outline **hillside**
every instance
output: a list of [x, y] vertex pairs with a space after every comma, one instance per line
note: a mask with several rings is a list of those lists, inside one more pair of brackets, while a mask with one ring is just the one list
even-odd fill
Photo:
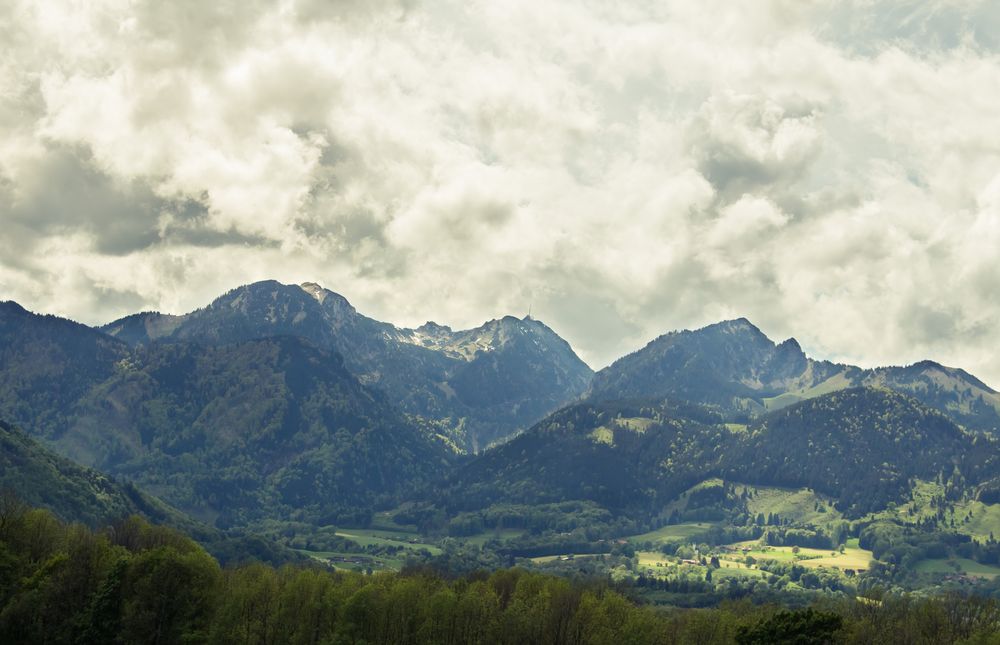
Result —
[[538, 504], [570, 500], [589, 500], [615, 513], [638, 517], [659, 513], [688, 488], [711, 477], [757, 485], [812, 489], [833, 499], [838, 509], [852, 519], [906, 499], [911, 480], [943, 478], [964, 490], [991, 479], [998, 471], [995, 447], [984, 438], [968, 434], [942, 414], [908, 396], [883, 388], [855, 388], [808, 400], [765, 415], [748, 428], [722, 424], [712, 412], [696, 406], [659, 403], [604, 402], [579, 404], [556, 413], [515, 439], [478, 457], [455, 474], [440, 496], [451, 511], [467, 510], [499, 503]]
[[362, 385], [345, 369], [339, 356], [316, 349], [297, 337], [280, 337], [207, 347], [184, 343], [143, 347], [114, 376], [98, 385], [73, 408], [73, 421], [53, 445], [77, 460], [135, 480], [184, 510], [221, 527], [267, 517], [287, 517], [292, 513], [328, 522], [335, 517], [365, 515], [373, 505], [436, 474], [453, 454], [442, 439], [427, 434], [393, 409], [380, 393]]
[[65, 521], [78, 521], [93, 527], [134, 514], [150, 515], [163, 522], [171, 512], [167, 507], [144, 495], [132, 486], [119, 483], [98, 471], [80, 466], [47, 450], [21, 431], [0, 420], [0, 489], [12, 492], [25, 503], [50, 510]]
[[490, 321], [475, 329], [456, 331], [430, 322], [416, 329], [402, 329], [364, 316], [340, 295], [312, 283], [288, 286], [272, 280], [236, 288], [201, 309], [178, 317], [154, 313], [137, 314], [103, 326], [104, 332], [134, 344], [192, 341], [205, 344], [223, 344], [278, 335], [292, 335], [306, 338], [316, 346], [341, 353], [349, 370], [363, 382], [385, 391], [391, 402], [403, 410], [448, 425], [466, 449], [475, 450], [505, 438], [580, 395], [586, 389], [592, 373], [565, 341], [538, 320], [507, 317]]
[[721, 460], [735, 439], [724, 426], [710, 424], [715, 419], [704, 411], [688, 407], [673, 407], [660, 403], [607, 402], [572, 406], [555, 414], [509, 442], [486, 452], [458, 471], [449, 481], [444, 491], [436, 497], [452, 510], [469, 510], [499, 503], [538, 504], [577, 500], [590, 501], [615, 511], [643, 513], [671, 499], [718, 468]]
[[854, 388], [811, 399], [767, 415], [742, 433], [739, 449], [726, 460], [726, 474], [737, 480], [771, 485], [813, 488], [836, 499], [838, 508], [850, 518], [883, 509], [891, 502], [898, 502], [907, 494], [913, 479], [961, 478], [963, 484], [981, 481], [998, 468], [993, 450], [986, 450], [947, 417], [910, 397], [884, 388]]
[[39, 435], [52, 436], [65, 427], [67, 410], [96, 383], [108, 378], [115, 372], [117, 363], [130, 354], [126, 344], [81, 324], [53, 316], [35, 315], [14, 302], [1, 302], [0, 307], [0, 416]]
[[335, 352], [318, 349], [302, 338], [287, 336], [206, 346], [189, 342], [143, 345], [134, 348], [91, 328], [51, 316], [38, 316], [8, 302], [0, 310], [0, 413], [8, 414], [31, 435], [43, 437], [54, 450], [74, 461], [131, 479], [203, 521], [228, 526], [268, 517], [365, 518], [375, 505], [436, 475], [452, 456], [454, 450], [425, 423], [414, 422], [393, 407], [379, 391], [361, 384]]

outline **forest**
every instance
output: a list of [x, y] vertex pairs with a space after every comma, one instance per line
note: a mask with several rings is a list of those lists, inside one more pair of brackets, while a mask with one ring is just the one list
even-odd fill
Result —
[[658, 608], [640, 603], [634, 587], [598, 577], [562, 578], [515, 568], [455, 576], [429, 566], [407, 566], [402, 571], [370, 574], [332, 570], [318, 565], [273, 567], [253, 561], [222, 567], [199, 545], [176, 530], [151, 524], [135, 515], [97, 530], [60, 521], [47, 510], [32, 508], [9, 493], [0, 497], [0, 642], [65, 643], [384, 643], [618, 643], [878, 643], [887, 641], [917, 643], [1000, 643], [1000, 602], [989, 598], [951, 594], [928, 598], [891, 594], [876, 588], [858, 598], [817, 598], [811, 606], [788, 608], [741, 599], [705, 609]]

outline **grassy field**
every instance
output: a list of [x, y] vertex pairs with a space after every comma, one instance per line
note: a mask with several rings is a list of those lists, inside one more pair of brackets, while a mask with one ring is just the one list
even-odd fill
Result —
[[528, 559], [532, 562], [538, 564], [546, 563], [556, 561], [562, 558], [572, 556], [574, 560], [592, 558], [597, 556], [599, 554], [557, 554], [559, 555], [542, 556], [530, 558]]
[[[399, 571], [409, 554], [424, 548], [435, 556], [441, 553], [440, 547], [429, 543], [417, 541], [419, 536], [411, 532], [370, 529], [365, 529], [347, 529], [335, 531], [336, 535], [350, 539], [363, 547], [372, 545], [377, 546], [386, 546], [403, 547], [402, 551], [393, 555], [377, 555], [365, 553], [296, 549], [300, 553], [325, 563], [338, 569], [361, 571], [371, 568], [375, 570], [389, 569]], [[359, 559], [363, 562], [341, 562], [331, 560], [338, 558]]]
[[416, 525], [403, 525], [396, 522], [394, 516], [398, 509], [391, 511], [382, 511], [374, 513], [372, 519], [371, 528], [375, 529], [401, 532], [418, 533]]
[[871, 552], [858, 547], [856, 539], [853, 544], [845, 545], [844, 553], [829, 550], [806, 548], [800, 548], [798, 553], [793, 552], [793, 547], [779, 546], [761, 546], [754, 542], [746, 542], [729, 545], [737, 550], [747, 546], [752, 549], [745, 554], [740, 552], [719, 556], [729, 562], [738, 562], [748, 555], [758, 560], [768, 559], [784, 562], [795, 562], [803, 567], [812, 568], [828, 568], [862, 570], [867, 570], [873, 557]]
[[633, 543], [651, 542], [659, 544], [690, 539], [710, 529], [714, 525], [704, 522], [696, 522], [692, 523], [685, 523], [665, 526], [650, 532], [638, 535], [628, 537], [628, 540]]
[[[822, 525], [828, 522], [840, 520], [842, 516], [833, 506], [831, 500], [820, 495], [808, 489], [789, 489], [773, 487], [749, 487], [756, 490], [755, 496], [747, 501], [748, 509], [754, 514], [762, 513], [766, 516], [771, 513], [775, 513], [794, 522]], [[737, 490], [744, 484], [737, 484]], [[824, 509], [820, 512], [816, 507]]]
[[[669, 558], [658, 552], [642, 551], [637, 551], [638, 564], [641, 571], [645, 572], [652, 571], [654, 575], [667, 573], [672, 567], [679, 566], [675, 558]], [[749, 567], [743, 563], [728, 561], [720, 559], [720, 568], [713, 568], [713, 576], [724, 578], [760, 578], [769, 574], [758, 569]], [[707, 567], [699, 567], [703, 570]]]
[[612, 430], [604, 426], [597, 427], [589, 435], [592, 441], [608, 445], [613, 445], [614, 436]]
[[718, 578], [764, 578], [771, 574], [756, 568], [747, 567], [746, 565], [720, 560], [720, 568], [713, 570], [713, 577]]
[[[398, 557], [369, 556], [364, 554], [330, 551], [309, 551], [298, 548], [297, 552], [319, 561], [336, 569], [354, 571], [364, 571], [369, 568], [376, 570], [398, 570], [403, 566], [404, 558]], [[363, 562], [337, 562], [332, 560], [336, 558], [367, 559]]]
[[992, 579], [1000, 575], [1000, 567], [983, 564], [962, 558], [953, 559], [929, 559], [920, 561], [915, 565], [914, 570], [921, 573], [944, 574], [958, 574]]
[[620, 427], [639, 433], [644, 433], [653, 422], [653, 420], [645, 417], [637, 417], [633, 418], [625, 418], [617, 419], [617, 423]]
[[402, 546], [410, 550], [426, 549], [435, 555], [441, 553], [441, 548], [425, 542], [421, 542], [419, 536], [413, 533], [406, 532], [370, 529], [344, 529], [336, 531], [336, 535], [347, 538], [363, 546], [375, 545], [380, 546]]
[[785, 393], [776, 397], [766, 398], [763, 400], [765, 407], [769, 410], [776, 410], [798, 402], [804, 400], [817, 397], [850, 387], [851, 384], [842, 372], [835, 375], [811, 388], [803, 389], [793, 392]]
[[[973, 500], [962, 507], [956, 507], [956, 516], [959, 518], [956, 523], [957, 530], [985, 542], [992, 533], [996, 537], [1000, 536], [1000, 505], [994, 504], [989, 505]], [[969, 512], [973, 514], [968, 523], [964, 523], [960, 520]]]
[[[1000, 537], [1000, 504], [986, 504], [972, 500], [954, 502], [954, 511], [946, 513], [944, 520], [945, 527], [950, 528], [954, 519], [954, 530], [979, 540], [986, 541], [991, 533], [996, 537]], [[888, 509], [869, 516], [872, 519], [888, 519], [909, 522], [913, 522], [935, 517], [939, 509], [931, 503], [934, 498], [943, 498], [945, 493], [944, 486], [935, 482], [925, 481], [917, 481], [911, 492], [911, 499], [893, 509]]]

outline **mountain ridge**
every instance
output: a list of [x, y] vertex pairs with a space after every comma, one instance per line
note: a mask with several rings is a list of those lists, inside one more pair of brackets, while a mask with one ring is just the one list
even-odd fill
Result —
[[[536, 319], [505, 316], [471, 329], [455, 331], [431, 321], [415, 329], [402, 328], [361, 315], [345, 297], [311, 282], [291, 286], [270, 280], [244, 285], [228, 291], [207, 306], [179, 316], [154, 313], [137, 314], [106, 324], [99, 329], [134, 345], [161, 342], [192, 341], [215, 344], [286, 334], [304, 337], [319, 347], [339, 352], [352, 372], [364, 383], [382, 388], [402, 410], [462, 429], [467, 434], [463, 447], [474, 451], [496, 441], [503, 440], [579, 396], [588, 385], [592, 371], [553, 330]], [[494, 397], [467, 396], [478, 384], [487, 384]]]
[[960, 368], [950, 368], [928, 359], [908, 365], [865, 368], [809, 358], [793, 337], [776, 344], [744, 317], [708, 325], [699, 329], [675, 331], [660, 336], [596, 373], [585, 397], [592, 399], [671, 397], [708, 405], [730, 416], [733, 420], [743, 422], [772, 410], [834, 391], [863, 386], [883, 386], [912, 395], [924, 403], [947, 414], [963, 425], [979, 431], [1000, 432], [1000, 394], [979, 379]]

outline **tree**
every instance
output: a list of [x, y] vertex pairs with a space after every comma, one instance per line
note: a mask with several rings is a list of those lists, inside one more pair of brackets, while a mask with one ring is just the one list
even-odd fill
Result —
[[127, 642], [143, 642], [157, 645], [180, 642], [196, 637], [204, 637], [211, 617], [220, 578], [219, 565], [199, 547], [183, 554], [173, 547], [161, 547], [138, 554], [130, 561], [123, 586], [122, 635]]
[[771, 645], [777, 643], [794, 643], [798, 645], [825, 645], [833, 641], [835, 636], [843, 626], [843, 618], [836, 614], [809, 609], [794, 611], [782, 611], [767, 619], [753, 626], [742, 626], [737, 630], [736, 641], [738, 645]]

